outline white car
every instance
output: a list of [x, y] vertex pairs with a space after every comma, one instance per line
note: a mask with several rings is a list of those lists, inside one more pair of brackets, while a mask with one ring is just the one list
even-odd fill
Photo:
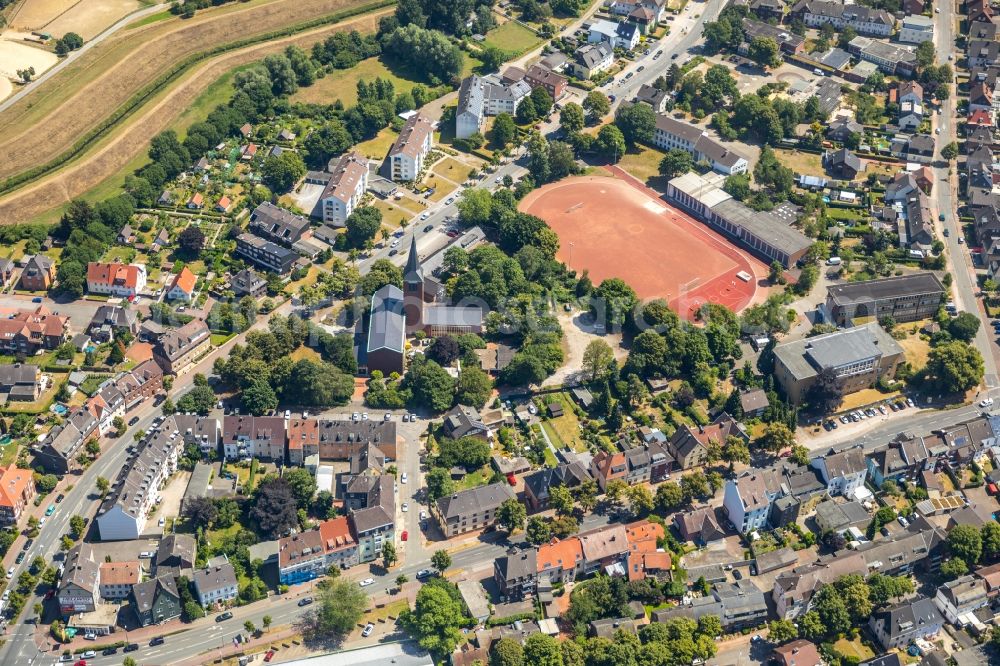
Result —
[[452, 204], [454, 202], [455, 198], [453, 196], [446, 199], [445, 204], [448, 205]]
[[400, 243], [400, 241], [399, 239], [395, 239], [390, 243], [390, 247], [393, 248], [397, 247]]
[[284, 413], [284, 418], [285, 420], [289, 420], [291, 416], [291, 411], [286, 409]]
[[497, 185], [498, 184], [502, 182], [502, 178], [501, 176], [497, 176], [494, 181]]
[[993, 405], [994, 401], [992, 398], [986, 398], [979, 403], [979, 406], [983, 408], [989, 407]]
[[370, 636], [374, 629], [374, 625], [372, 623], [368, 623], [364, 628], [362, 632], [362, 637], [366, 637]]
[[366, 587], [374, 584], [375, 580], [372, 578], [367, 578], [359, 582], [359, 586], [362, 587]]
[[429, 211], [426, 211], [420, 215], [420, 220], [425, 220], [429, 218], [431, 213]]
[[408, 512], [408, 503], [403, 502], [401, 509], [404, 512]]
[[12, 579], [14, 575], [15, 569], [12, 565], [8, 570], [6, 576], [8, 579]]
[[384, 421], [387, 422], [391, 420], [391, 414], [387, 412], [387, 413], [384, 414]]
[[424, 520], [428, 517], [426, 511], [422, 510], [421, 510], [419, 514], [419, 518], [420, 520]]
[[401, 475], [400, 482], [404, 484], [406, 484], [408, 480], [408, 476], [406, 472], [403, 472]]
[[355, 423], [356, 422], [360, 420], [360, 414], [356, 412], [352, 414], [352, 419]]
[[362, 419], [363, 421], [367, 421], [369, 419], [369, 415], [367, 413], [363, 413], [362, 415]]
[[165, 525], [165, 518], [161, 517], [158, 522], [158, 526], [160, 527], [164, 527]]

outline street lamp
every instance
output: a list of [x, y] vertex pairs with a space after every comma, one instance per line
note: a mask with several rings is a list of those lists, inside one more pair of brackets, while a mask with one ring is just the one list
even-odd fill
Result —
[[572, 264], [573, 250], [575, 246], [575, 242], [571, 242], [569, 243], [570, 251], [568, 265], [570, 269]]

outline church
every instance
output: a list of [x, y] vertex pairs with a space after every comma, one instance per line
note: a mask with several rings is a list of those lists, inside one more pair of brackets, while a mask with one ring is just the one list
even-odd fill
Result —
[[406, 347], [405, 338], [421, 330], [429, 339], [447, 334], [482, 333], [484, 314], [480, 306], [458, 306], [445, 304], [446, 295], [444, 287], [432, 276], [425, 276], [417, 251], [415, 238], [412, 238], [403, 278], [402, 289], [394, 285], [386, 285], [373, 294], [366, 336], [361, 335], [361, 321], [357, 332], [355, 349], [360, 374], [365, 375], [379, 369], [386, 377], [393, 372], [403, 373], [405, 369]]

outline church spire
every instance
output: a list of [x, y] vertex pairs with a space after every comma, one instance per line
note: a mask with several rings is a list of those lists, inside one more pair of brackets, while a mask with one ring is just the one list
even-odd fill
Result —
[[404, 272], [404, 283], [410, 284], [423, 283], [423, 276], [421, 264], [418, 255], [416, 244], [415, 233], [411, 238], [411, 244], [406, 266]]

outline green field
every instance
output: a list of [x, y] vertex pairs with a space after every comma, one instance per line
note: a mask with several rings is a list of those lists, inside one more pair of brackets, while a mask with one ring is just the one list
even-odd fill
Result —
[[411, 90], [417, 82], [405, 79], [393, 72], [379, 58], [369, 58], [347, 70], [336, 70], [317, 80], [312, 86], [300, 88], [290, 99], [292, 103], [296, 102], [322, 104], [331, 104], [339, 98], [346, 108], [357, 103], [357, 83], [362, 80], [369, 82], [377, 78], [387, 79], [394, 83], [396, 94]]
[[519, 55], [539, 45], [543, 40], [534, 32], [514, 21], [509, 21], [487, 33], [486, 44], [498, 47], [508, 53]]

